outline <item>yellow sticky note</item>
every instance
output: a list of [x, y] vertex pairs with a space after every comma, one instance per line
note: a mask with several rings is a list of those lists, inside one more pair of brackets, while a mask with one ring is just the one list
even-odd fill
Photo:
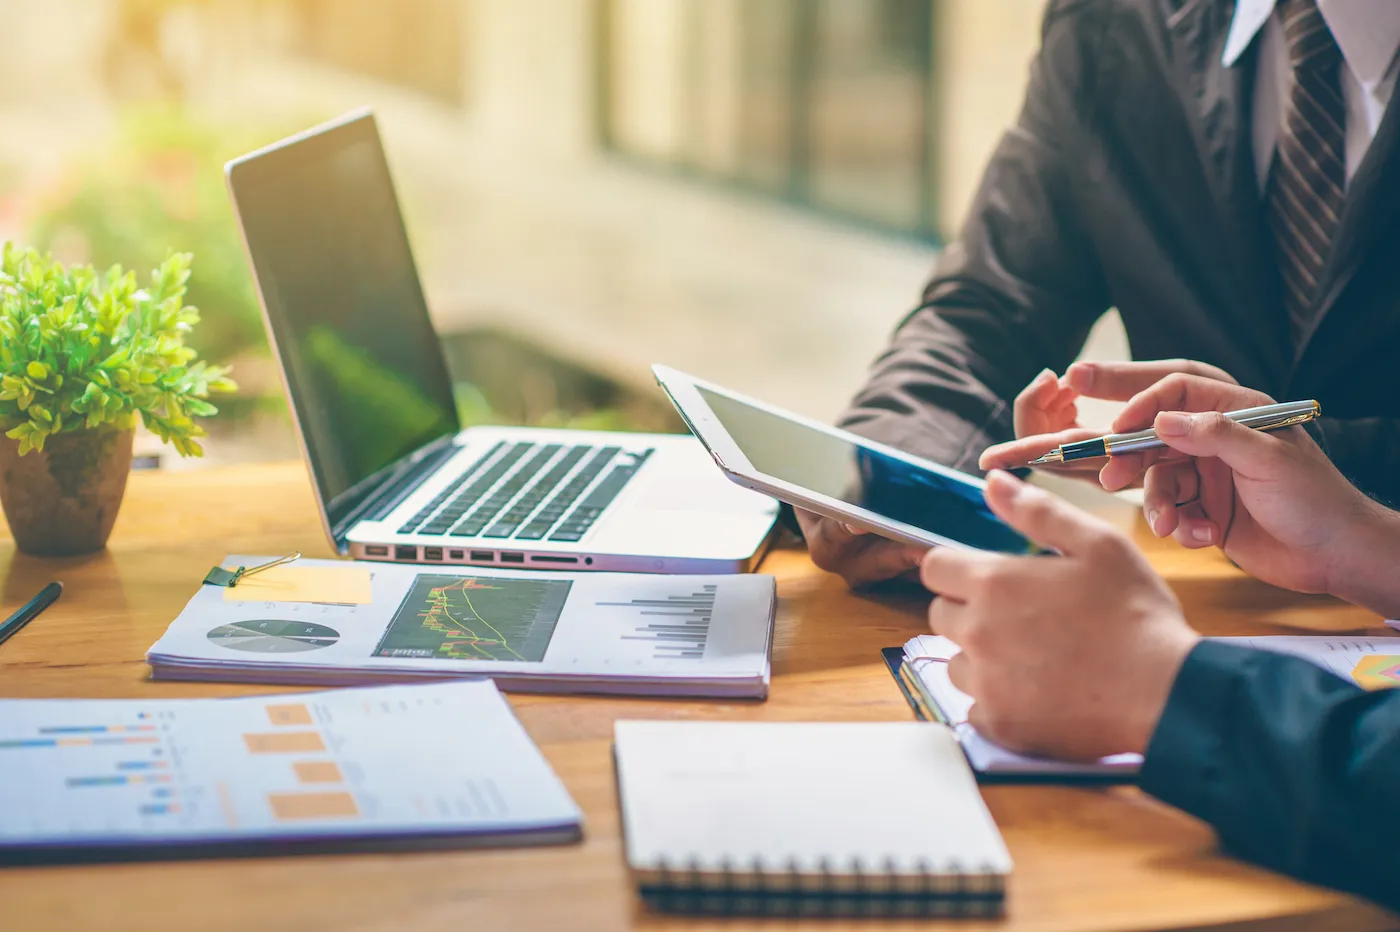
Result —
[[349, 564], [342, 566], [315, 566], [291, 564], [272, 568], [244, 578], [234, 586], [224, 588], [224, 601], [261, 601], [354, 604], [367, 604], [371, 602], [371, 574], [368, 568]]

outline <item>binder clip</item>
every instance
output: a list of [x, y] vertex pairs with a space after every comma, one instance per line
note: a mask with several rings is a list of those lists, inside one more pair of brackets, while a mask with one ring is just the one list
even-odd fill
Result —
[[231, 588], [236, 586], [243, 578], [298, 560], [301, 556], [301, 552], [292, 552], [263, 564], [250, 567], [240, 566], [233, 570], [218, 566], [213, 567], [203, 580], [203, 584]]

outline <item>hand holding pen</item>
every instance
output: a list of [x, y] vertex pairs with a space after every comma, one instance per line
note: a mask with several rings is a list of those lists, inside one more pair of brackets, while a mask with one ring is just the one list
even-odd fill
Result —
[[[1111, 457], [1129, 453], [1162, 448], [1167, 446], [1153, 428], [1131, 432], [1110, 434], [1090, 439], [1061, 444], [1025, 464], [1031, 466], [1062, 464], [1084, 459]], [[1254, 430], [1270, 431], [1304, 423], [1320, 416], [1320, 404], [1315, 399], [1256, 406], [1224, 413], [1225, 418]]]

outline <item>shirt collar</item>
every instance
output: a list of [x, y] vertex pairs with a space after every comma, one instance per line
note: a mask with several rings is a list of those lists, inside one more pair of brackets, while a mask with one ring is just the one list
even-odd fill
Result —
[[[1365, 89], [1372, 92], [1386, 76], [1400, 51], [1400, 3], [1395, 0], [1318, 0], [1319, 7], [1350, 68]], [[1229, 68], [1238, 61], [1275, 9], [1278, 0], [1238, 0], [1221, 62]]]
[[1238, 0], [1223, 54], [1222, 62], [1225, 67], [1232, 67], [1248, 47], [1275, 9], [1277, 0]]

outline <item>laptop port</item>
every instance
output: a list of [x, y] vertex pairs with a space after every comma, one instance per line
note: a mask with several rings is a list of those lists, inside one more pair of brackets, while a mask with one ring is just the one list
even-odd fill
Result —
[[412, 562], [417, 560], [418, 547], [414, 546], [396, 545], [394, 555], [396, 560]]
[[424, 560], [439, 561], [443, 560], [443, 549], [439, 547], [424, 547], [423, 552]]
[[518, 553], [502, 552], [500, 555], [500, 561], [504, 563], [524, 563], [524, 553]]
[[368, 545], [365, 549], [366, 556], [377, 557], [388, 557], [389, 547], [385, 545]]
[[530, 556], [530, 562], [538, 563], [561, 564], [577, 564], [579, 561], [577, 557], [567, 556]]
[[464, 558], [464, 551], [460, 550], [451, 550], [449, 554], [450, 559], [456, 560], [460, 560]]
[[470, 552], [470, 559], [477, 562], [492, 561], [495, 557], [494, 551], [474, 551]]

